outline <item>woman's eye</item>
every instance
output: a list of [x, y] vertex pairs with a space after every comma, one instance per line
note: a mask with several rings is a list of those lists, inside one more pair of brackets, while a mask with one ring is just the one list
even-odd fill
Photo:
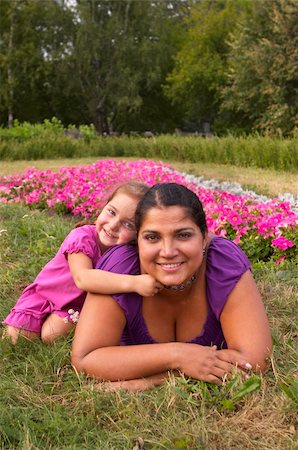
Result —
[[185, 232], [181, 232], [183, 233], [179, 233], [178, 236], [179, 238], [184, 239], [188, 239], [192, 236], [191, 233]]
[[154, 235], [148, 235], [144, 236], [144, 238], [145, 240], [153, 242], [158, 240], [158, 236]]

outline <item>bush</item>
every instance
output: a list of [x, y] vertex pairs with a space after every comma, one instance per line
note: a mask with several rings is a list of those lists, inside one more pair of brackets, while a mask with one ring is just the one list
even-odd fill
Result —
[[275, 138], [256, 134], [248, 136], [233, 136], [205, 138], [201, 136], [183, 136], [161, 135], [150, 138], [127, 136], [98, 136], [93, 125], [82, 125], [77, 129], [70, 125], [66, 131], [58, 119], [54, 118], [50, 120], [45, 120], [43, 124], [15, 123], [12, 129], [0, 128], [0, 160], [25, 160], [96, 156], [156, 158], [164, 160], [174, 160], [184, 162], [208, 162], [248, 167], [264, 168], [294, 172], [298, 171], [298, 134], [291, 139]]

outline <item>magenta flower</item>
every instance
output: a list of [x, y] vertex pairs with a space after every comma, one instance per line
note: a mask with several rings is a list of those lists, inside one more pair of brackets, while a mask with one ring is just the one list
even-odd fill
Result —
[[280, 249], [281, 250], [286, 250], [289, 248], [294, 246], [294, 243], [290, 240], [282, 236], [279, 237], [271, 241], [272, 245]]
[[236, 226], [242, 224], [243, 221], [241, 217], [237, 212], [233, 211], [227, 215], [227, 219], [230, 223], [231, 225]]
[[25, 172], [0, 178], [0, 203], [9, 203], [13, 202], [24, 203], [28, 205], [68, 212], [75, 216], [89, 217], [97, 214], [115, 187], [132, 179], [152, 185], [159, 182], [174, 182], [185, 185], [199, 196], [205, 209], [209, 231], [217, 235], [231, 238], [237, 243], [241, 245], [248, 241], [251, 246], [256, 241], [256, 247], [265, 240], [269, 240], [274, 257], [279, 257], [280, 250], [284, 252], [289, 248], [294, 246], [293, 242], [284, 236], [285, 232], [294, 234], [297, 230], [298, 220], [297, 214], [291, 210], [290, 204], [274, 199], [264, 202], [257, 201], [251, 196], [239, 196], [218, 190], [212, 191], [199, 186], [185, 174], [177, 172], [167, 164], [149, 160], [123, 161], [107, 160], [98, 161], [86, 166], [62, 167], [56, 173], [49, 170], [41, 171], [34, 168], [28, 168]]

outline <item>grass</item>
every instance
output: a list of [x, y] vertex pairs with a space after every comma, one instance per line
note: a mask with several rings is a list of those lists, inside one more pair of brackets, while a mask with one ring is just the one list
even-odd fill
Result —
[[[185, 163], [174, 161], [168, 162], [177, 170], [186, 172], [196, 176], [203, 176], [207, 179], [215, 179], [219, 181], [230, 181], [240, 183], [244, 189], [253, 190], [258, 193], [272, 197], [278, 196], [279, 193], [291, 193], [298, 196], [298, 176], [294, 173], [280, 171], [276, 171], [271, 169], [251, 168], [220, 164], [210, 163]], [[45, 160], [23, 161], [1, 161], [0, 172], [0, 176], [3, 176], [25, 170], [28, 167], [35, 167], [41, 170], [51, 169], [55, 171], [63, 166], [86, 165], [90, 164], [98, 160], [97, 156], [84, 158]], [[127, 160], [140, 159], [138, 158], [125, 158]], [[120, 160], [124, 158], [121, 158], [113, 157], [113, 159]]]
[[[293, 450], [297, 448], [297, 411], [298, 391], [297, 368], [297, 323], [296, 318], [298, 282], [297, 273], [276, 271], [264, 264], [259, 266], [255, 274], [269, 316], [274, 342], [274, 350], [271, 367], [263, 377], [251, 377], [246, 383], [236, 376], [222, 387], [213, 386], [202, 382], [174, 378], [162, 386], [143, 393], [107, 392], [95, 382], [75, 373], [70, 364], [69, 356], [71, 337], [57, 342], [50, 347], [37, 342], [31, 343], [25, 340], [14, 346], [5, 340], [0, 340], [0, 449], [5, 450], [61, 449], [74, 450], [89, 449], [124, 450], [141, 449], [148, 450], [177, 449], [200, 450], [258, 449], [263, 450]], [[5, 317], [23, 289], [33, 279], [40, 269], [54, 254], [64, 237], [73, 226], [74, 219], [57, 216], [11, 204], [0, 206], [0, 284], [1, 317]]]

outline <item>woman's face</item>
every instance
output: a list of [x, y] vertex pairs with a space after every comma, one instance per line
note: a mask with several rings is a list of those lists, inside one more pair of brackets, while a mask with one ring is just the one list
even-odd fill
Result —
[[203, 248], [205, 245], [205, 239], [200, 230], [188, 213], [187, 209], [179, 206], [171, 206], [162, 208], [153, 208], [149, 210], [145, 216], [138, 235], [138, 243], [142, 272], [147, 273], [155, 278], [163, 284], [171, 286], [181, 284], [189, 279], [196, 272], [202, 263], [203, 255]]

